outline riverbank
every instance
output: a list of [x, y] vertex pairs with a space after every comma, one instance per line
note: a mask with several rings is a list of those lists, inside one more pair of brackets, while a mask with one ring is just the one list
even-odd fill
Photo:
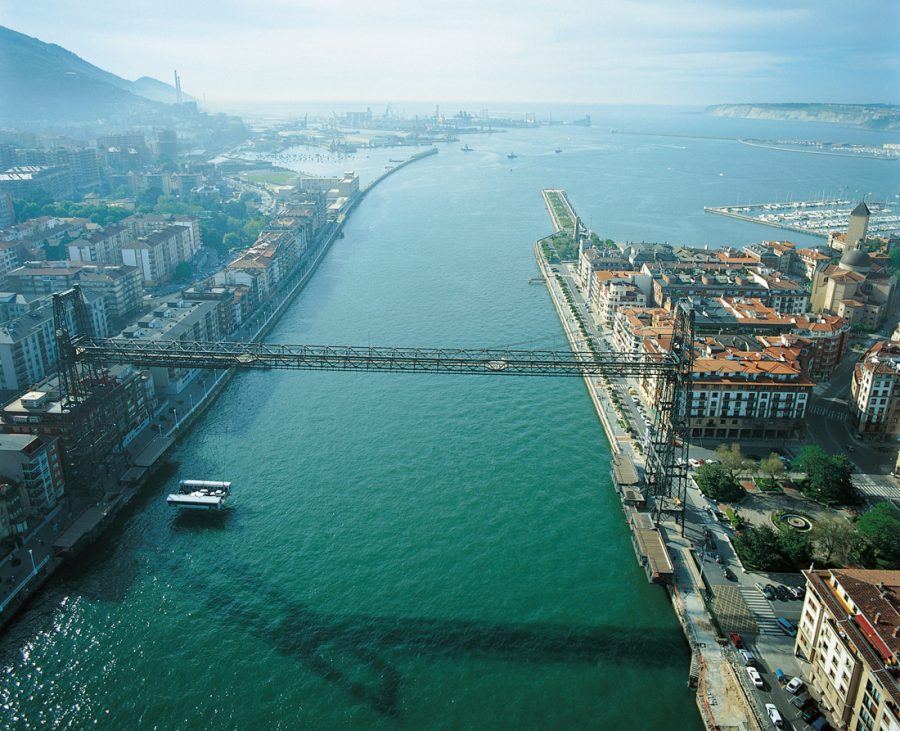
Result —
[[[721, 649], [724, 642], [703, 600], [704, 584], [694, 561], [690, 543], [672, 526], [659, 526], [659, 537], [633, 517], [640, 517], [625, 503], [633, 498], [623, 489], [620, 496], [637, 558], [652, 580], [654, 563], [668, 564], [672, 582], [665, 587], [691, 652], [688, 686], [695, 689], [696, 704], [704, 724], [710, 731], [726, 727], [756, 729], [760, 728], [749, 701]], [[535, 258], [571, 348], [581, 352], [594, 349], [590, 339], [580, 332], [573, 308], [569, 304], [564, 292], [564, 279], [545, 258], [542, 246], [539, 240], [534, 246]], [[618, 459], [630, 460], [638, 471], [643, 471], [644, 464], [637, 444], [627, 435], [621, 435], [610, 415], [613, 409], [607, 388], [601, 380], [584, 377], [587, 390], [611, 448]], [[563, 191], [549, 191], [557, 195], [557, 201], [564, 201], [573, 219], [576, 215]], [[553, 207], [544, 194], [544, 200], [554, 224], [559, 229]], [[653, 554], [658, 551], [657, 542], [664, 546], [660, 557]]]
[[[42, 540], [41, 546], [64, 541], [68, 547], [63, 555], [48, 555], [33, 564], [32, 570], [0, 600], [0, 631], [21, 612], [65, 563], [72, 560], [113, 526], [124, 508], [129, 505], [167, 461], [167, 455], [172, 446], [184, 436], [224, 390], [234, 375], [234, 370], [230, 369], [219, 374], [207, 389], [205, 379], [194, 378], [184, 391], [181, 400], [174, 405], [183, 409], [179, 419], [177, 410], [174, 425], [163, 435], [156, 436], [155, 417], [146, 429], [145, 446], [134, 458], [135, 462], [151, 451], [140, 475], [129, 481], [105, 503], [90, 505], [66, 503], [53, 512], [61, 524], [64, 515], [72, 520], [51, 533], [47, 519], [24, 539], [24, 546], [33, 540]], [[253, 321], [228, 339], [258, 342], [268, 334], [310, 279], [335, 241], [343, 236], [343, 228], [352, 213], [372, 189], [396, 172], [417, 161], [437, 154], [437, 147], [417, 154], [381, 174], [362, 189], [339, 215], [321, 234], [311, 253], [285, 282], [274, 302], [267, 303]], [[154, 416], [172, 411], [173, 402], [168, 400], [159, 405]], [[189, 398], [189, 406], [185, 407], [184, 401]], [[46, 536], [37, 534], [46, 529]], [[201, 380], [202, 387], [198, 388], [197, 380]], [[139, 436], [133, 441], [142, 442]]]

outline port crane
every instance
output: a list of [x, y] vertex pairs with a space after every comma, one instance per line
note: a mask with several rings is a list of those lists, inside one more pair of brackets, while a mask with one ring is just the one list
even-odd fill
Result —
[[301, 370], [560, 377], [648, 377], [655, 386], [655, 419], [647, 445], [645, 478], [657, 521], [663, 512], [672, 512], [682, 527], [687, 479], [688, 446], [690, 435], [691, 374], [693, 358], [694, 314], [684, 302], [677, 306], [669, 351], [658, 354], [628, 352], [618, 353], [583, 351], [300, 345], [224, 341], [210, 342], [94, 337], [81, 289], [76, 287], [53, 296], [55, 328], [59, 355], [59, 378], [63, 404], [71, 406], [85, 399], [87, 385], [110, 364], [126, 364], [145, 367], [173, 367], [190, 369]]

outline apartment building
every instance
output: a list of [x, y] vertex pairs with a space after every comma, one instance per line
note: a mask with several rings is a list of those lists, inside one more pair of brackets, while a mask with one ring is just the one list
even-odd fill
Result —
[[106, 303], [107, 318], [112, 323], [120, 324], [141, 309], [143, 292], [140, 274], [137, 268], [124, 265], [100, 265], [53, 261], [49, 262], [29, 262], [7, 274], [5, 281], [6, 290], [30, 296], [45, 296], [68, 289], [78, 283], [86, 293], [93, 292], [103, 296]]
[[754, 273], [752, 278], [767, 288], [767, 292], [766, 303], [780, 315], [801, 315], [809, 311], [810, 295], [806, 285], [784, 276], [767, 273]]
[[624, 307], [617, 311], [614, 319], [613, 330], [614, 347], [620, 352], [638, 352], [642, 350], [644, 339], [670, 338], [674, 329], [674, 323], [671, 312], [663, 308], [652, 308], [644, 307], [640, 308]]
[[621, 308], [629, 308], [646, 307], [649, 298], [650, 278], [646, 275], [631, 271], [595, 271], [592, 275], [593, 279], [592, 294], [590, 306], [598, 324], [608, 328], [613, 328], [616, 312]]
[[215, 273], [215, 282], [219, 285], [241, 285], [249, 288], [252, 308], [267, 297], [283, 278], [292, 272], [298, 260], [298, 239], [295, 233], [287, 231], [267, 230], [261, 233], [256, 243], [227, 265], [225, 269]]
[[147, 373], [129, 366], [111, 366], [106, 372], [104, 378], [87, 386], [85, 397], [72, 407], [63, 407], [58, 378], [54, 375], [37, 384], [32, 391], [9, 402], [0, 410], [1, 430], [7, 434], [24, 434], [58, 438], [62, 456], [67, 492], [96, 495], [107, 486], [116, 489], [118, 477], [128, 466], [122, 449], [148, 424], [156, 402], [152, 380]]
[[25, 500], [23, 505], [26, 516], [35, 517], [44, 515], [58, 503], [65, 491], [62, 461], [58, 440], [52, 437], [27, 434], [0, 434], [0, 475], [14, 480], [22, 489]]
[[[124, 329], [118, 338], [148, 340], [169, 340], [211, 342], [219, 340], [221, 336], [219, 308], [218, 303], [212, 300], [193, 301], [177, 298], [157, 304], [150, 313], [143, 316], [134, 324]], [[195, 375], [196, 369], [172, 367], [153, 367], [149, 369], [152, 378], [155, 392], [173, 396], [179, 394]]]
[[699, 269], [688, 271], [673, 271], [654, 274], [652, 283], [654, 304], [671, 310], [678, 300], [691, 297], [715, 298], [719, 297], [740, 298], [760, 298], [766, 301], [768, 296], [768, 288], [763, 284], [752, 279], [749, 275], [730, 272], [717, 273]]
[[176, 225], [170, 225], [163, 228], [152, 231], [129, 242], [121, 248], [121, 261], [126, 265], [136, 267], [140, 273], [144, 285], [150, 287], [170, 280], [174, 274], [175, 270], [179, 263], [190, 261], [194, 253], [192, 246], [190, 227]]
[[873, 345], [859, 362], [855, 365], [851, 381], [850, 419], [860, 435], [878, 437], [900, 435], [900, 342], [884, 340]]
[[27, 197], [40, 191], [44, 192], [54, 200], [58, 200], [71, 196], [74, 190], [70, 173], [67, 167], [51, 165], [21, 165], [12, 167], [0, 173], [0, 193], [7, 193], [14, 199]]
[[[756, 348], [752, 336], [706, 336], [696, 346], [693, 365], [692, 398], [690, 406], [692, 437], [702, 439], [785, 439], [794, 436], [801, 428], [806, 417], [814, 383], [803, 372], [798, 351], [785, 348]], [[670, 336], [643, 339], [641, 348], [648, 353], [662, 355], [670, 348]], [[645, 397], [652, 400], [656, 392], [656, 378], [645, 377], [638, 382]]]
[[27, 530], [28, 526], [25, 510], [25, 501], [24, 494], [21, 488], [10, 480], [0, 481], [0, 541], [10, 541]]
[[130, 229], [120, 225], [109, 225], [102, 229], [84, 234], [67, 245], [66, 249], [69, 261], [84, 263], [103, 264], [122, 264], [122, 249], [131, 243], [133, 237]]
[[900, 667], [900, 571], [852, 569], [804, 570], [807, 588], [795, 645], [795, 653], [808, 662], [804, 675], [811, 693], [816, 697], [828, 721], [833, 727], [855, 731], [895, 731], [900, 728]]
[[119, 225], [130, 230], [134, 239], [171, 226], [180, 226], [188, 229], [188, 236], [185, 240], [191, 251], [181, 253], [185, 260], [190, 260], [202, 245], [201, 232], [198, 218], [186, 215], [172, 214], [135, 214], [120, 221]]
[[[48, 298], [38, 298], [27, 303], [27, 310], [0, 326], [0, 392], [19, 392], [37, 382], [53, 371], [58, 361], [58, 352], [54, 324], [52, 304]], [[95, 334], [99, 337], [105, 337], [109, 334], [105, 298], [95, 293], [85, 292], [85, 300]]]

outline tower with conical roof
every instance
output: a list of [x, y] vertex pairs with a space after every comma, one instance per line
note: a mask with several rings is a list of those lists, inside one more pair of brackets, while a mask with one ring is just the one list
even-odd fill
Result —
[[865, 242], [870, 215], [870, 211], [864, 201], [858, 204], [853, 210], [850, 215], [850, 221], [847, 234], [846, 243], [846, 249], [853, 249], [861, 247]]

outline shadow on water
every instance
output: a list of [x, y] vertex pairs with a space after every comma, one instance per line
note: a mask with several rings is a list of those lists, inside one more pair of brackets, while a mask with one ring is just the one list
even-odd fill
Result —
[[[498, 660], [526, 664], [616, 664], [666, 666], [687, 653], [682, 634], [672, 629], [574, 626], [546, 623], [500, 623], [463, 620], [326, 614], [291, 598], [244, 566], [219, 573], [229, 577], [229, 587], [217, 586], [190, 578], [191, 587], [204, 606], [218, 618], [225, 618], [273, 645], [283, 656], [295, 658], [309, 670], [381, 715], [392, 717], [400, 716], [401, 671], [388, 658], [391, 653], [411, 654], [419, 657]], [[267, 610], [264, 616], [257, 608], [262, 601]]]
[[180, 510], [173, 515], [171, 525], [173, 532], [198, 533], [223, 530], [233, 521], [233, 511], [228, 509], [218, 511]]

